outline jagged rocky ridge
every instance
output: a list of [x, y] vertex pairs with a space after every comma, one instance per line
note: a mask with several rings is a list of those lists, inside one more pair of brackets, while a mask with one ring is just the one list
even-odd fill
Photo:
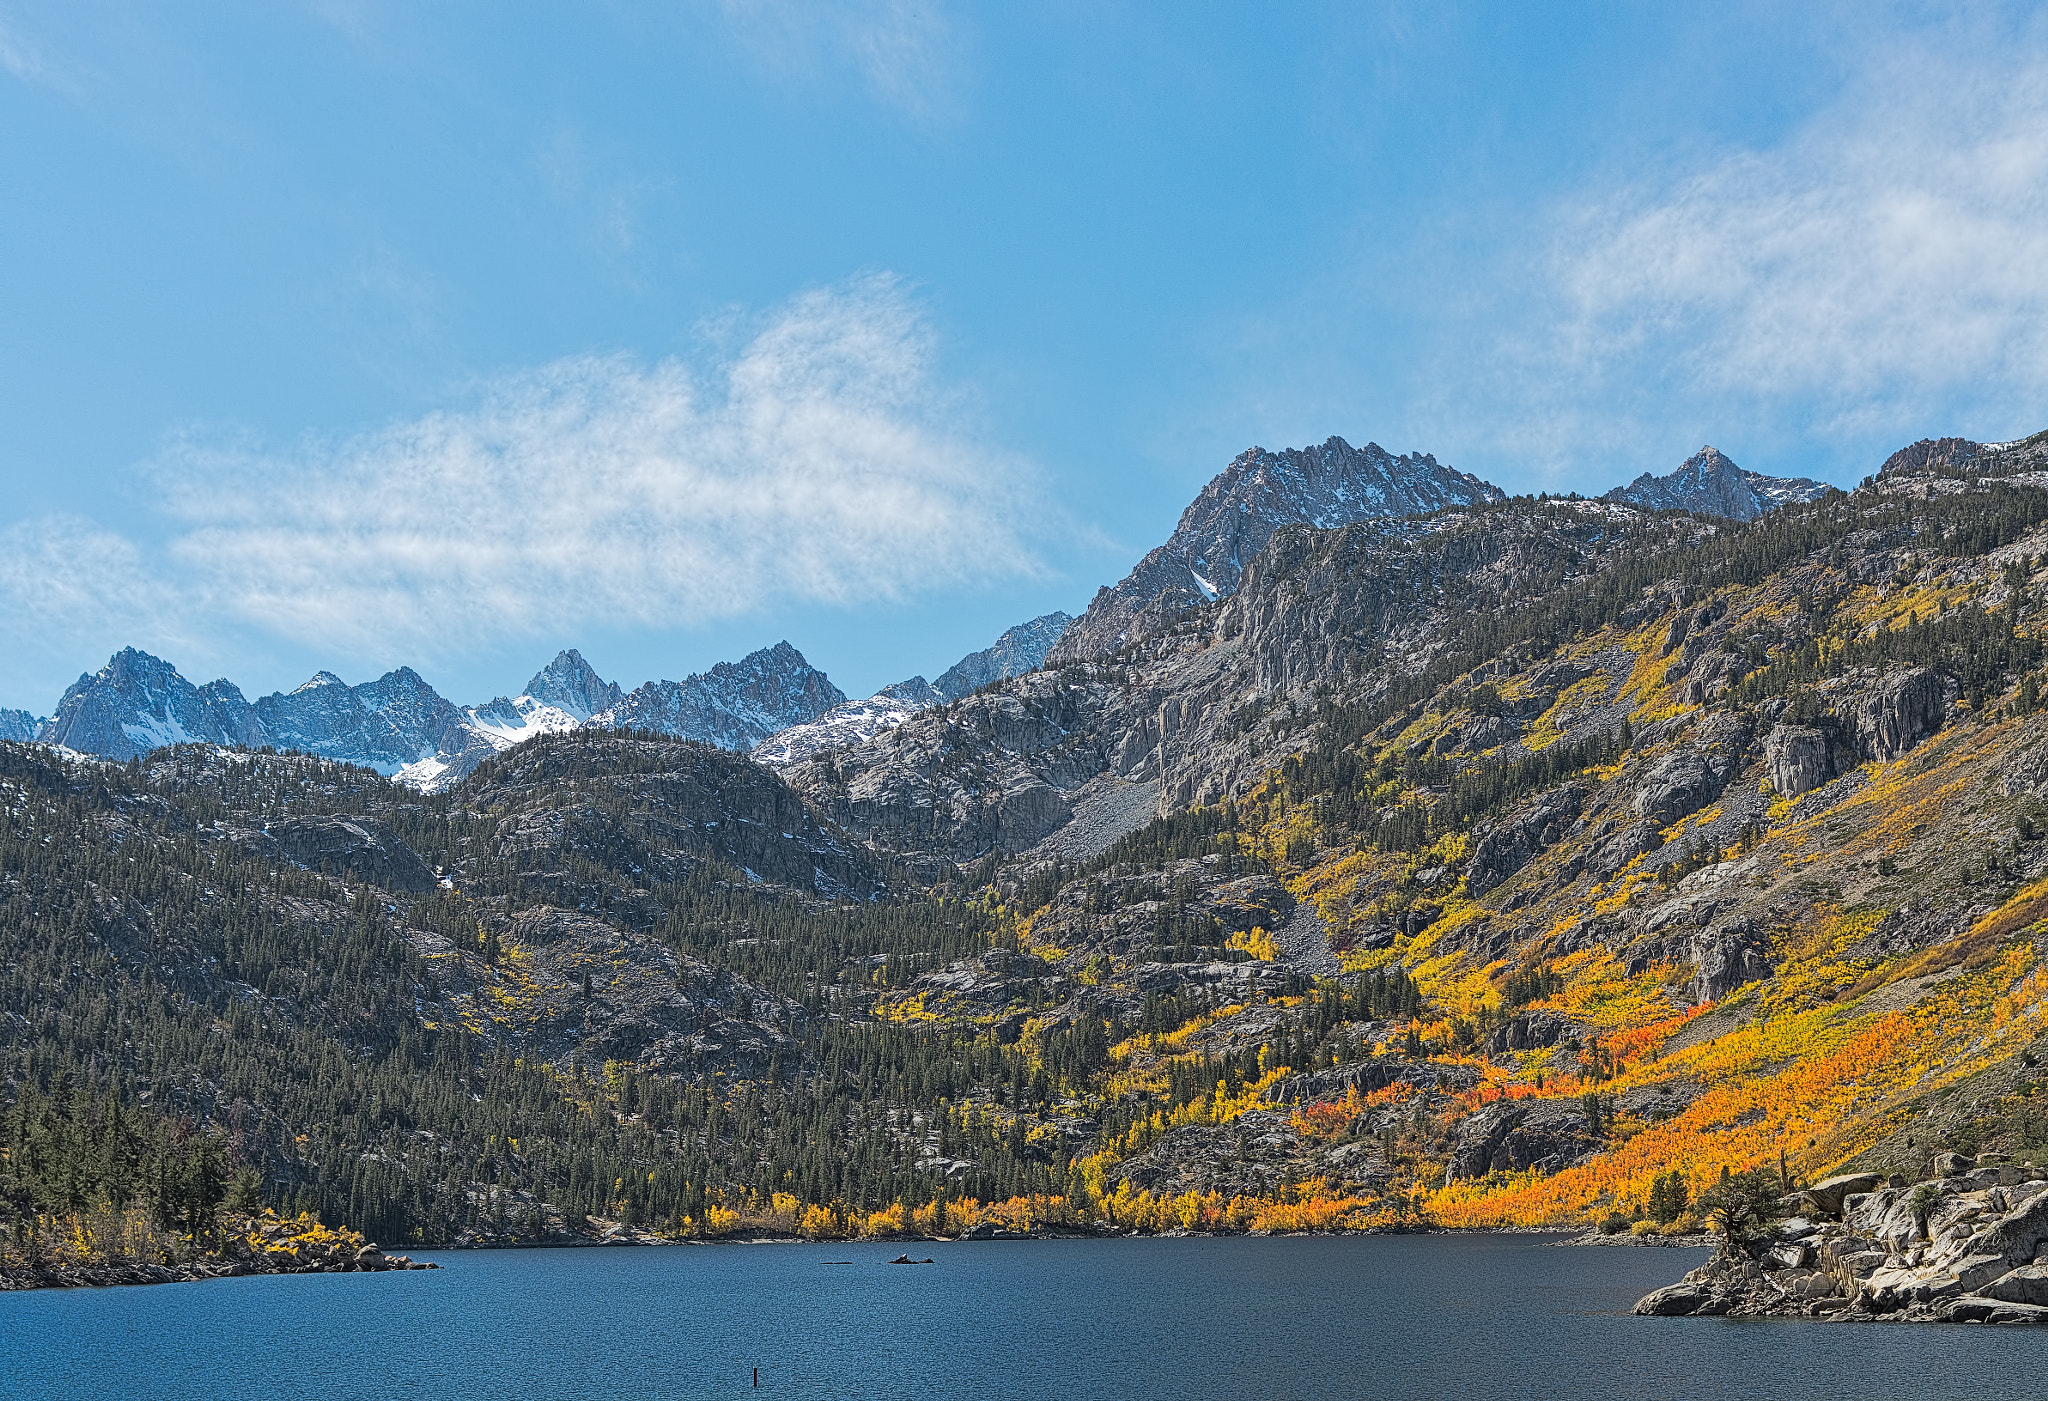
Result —
[[1817, 499], [1831, 488], [1813, 480], [1774, 478], [1740, 468], [1712, 446], [1706, 446], [1670, 474], [1661, 477], [1645, 472], [1626, 486], [1616, 487], [1601, 498], [1653, 509], [1686, 510], [1751, 522], [1772, 509]]
[[1184, 608], [1227, 595], [1237, 587], [1241, 572], [1279, 528], [1298, 524], [1331, 529], [1367, 519], [1404, 516], [1504, 498], [1499, 489], [1472, 476], [1441, 465], [1427, 454], [1392, 455], [1372, 442], [1359, 449], [1334, 436], [1319, 446], [1271, 452], [1256, 446], [1241, 454], [1188, 505], [1170, 539], [1146, 555], [1119, 585], [1102, 587], [1081, 618], [1070, 625], [1050, 655], [1055, 660], [1079, 659], [1110, 652], [1166, 625]]
[[63, 696], [52, 719], [23, 737], [121, 761], [172, 744], [199, 742], [242, 748], [273, 747], [358, 764], [427, 791], [442, 791], [466, 776], [487, 758], [533, 736], [588, 726], [652, 730], [736, 748], [750, 747], [772, 731], [813, 718], [842, 695], [785, 642], [681, 682], [650, 683], [629, 695], [599, 677], [575, 650], [563, 651], [516, 696], [457, 708], [408, 667], [354, 687], [323, 671], [292, 692], [265, 696], [252, 704], [226, 679], [194, 687], [171, 664], [131, 648], [116, 654], [99, 673], [82, 677]]
[[753, 749], [757, 759], [772, 766], [785, 767], [824, 752], [858, 744], [886, 730], [892, 730], [920, 711], [962, 698], [991, 683], [1029, 672], [1041, 665], [1072, 619], [1057, 611], [1005, 631], [992, 647], [965, 657], [930, 684], [920, 676], [890, 685], [866, 700], [841, 702], [811, 721], [789, 726], [763, 741]]
[[290, 693], [273, 694], [251, 703], [226, 679], [194, 687], [167, 662], [130, 647], [68, 689], [49, 722], [18, 711], [0, 711], [0, 740], [38, 741], [122, 761], [167, 745], [197, 741], [246, 748], [268, 746], [360, 764], [428, 792], [445, 791], [490, 757], [531, 737], [585, 726], [655, 731], [741, 750], [760, 748], [764, 762], [781, 763], [867, 737], [921, 709], [1039, 665], [1069, 619], [1057, 612], [1006, 631], [993, 647], [956, 662], [935, 686], [916, 676], [862, 702], [851, 702], [786, 641], [679, 681], [650, 682], [630, 693], [603, 678], [573, 649], [562, 651], [515, 696], [457, 708], [408, 667], [355, 687], [324, 670]]
[[934, 681], [930, 689], [945, 701], [958, 700], [993, 682], [1026, 673], [1039, 667], [1075, 620], [1065, 612], [1055, 611], [1006, 630], [991, 647], [962, 658]]
[[1647, 519], [1640, 513], [1598, 502], [1507, 503], [1416, 520], [1368, 522], [1332, 532], [1284, 531], [1251, 563], [1237, 592], [1153, 639], [1096, 662], [1049, 667], [789, 771], [792, 783], [849, 829], [892, 848], [936, 849], [963, 861], [997, 850], [1020, 852], [1054, 836], [1081, 804], [1097, 805], [1142, 793], [1100, 845], [1158, 815], [1244, 791], [1300, 742], [1302, 715], [1334, 678], [1378, 678], [1427, 657], [1433, 639], [1486, 599], [1542, 593], [1598, 572], [1619, 548], [1691, 539], [1712, 527]]

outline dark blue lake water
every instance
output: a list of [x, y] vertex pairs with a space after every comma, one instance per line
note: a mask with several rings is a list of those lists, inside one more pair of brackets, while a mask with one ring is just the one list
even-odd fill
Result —
[[591, 1397], [1054, 1398], [1673, 1398], [1765, 1397], [2036, 1398], [2048, 1393], [2048, 1331], [1630, 1318], [1629, 1305], [1698, 1262], [1701, 1252], [1670, 1249], [1560, 1249], [1530, 1237], [1409, 1237], [997, 1243], [919, 1246], [934, 1266], [884, 1267], [894, 1247], [781, 1245], [447, 1253], [438, 1272], [245, 1279], [172, 1286], [0, 1295], [0, 1389], [10, 1398], [414, 1397], [541, 1401]]

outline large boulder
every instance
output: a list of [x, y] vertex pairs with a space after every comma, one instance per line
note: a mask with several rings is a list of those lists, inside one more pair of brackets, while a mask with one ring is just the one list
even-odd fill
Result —
[[2013, 1270], [1982, 1286], [1976, 1291], [1979, 1296], [2004, 1302], [2040, 1306], [2048, 1305], [2048, 1266], [2026, 1265]]
[[1688, 991], [1696, 1003], [1715, 1001], [1737, 988], [1768, 976], [1770, 965], [1759, 945], [1754, 931], [1744, 924], [1703, 931], [1693, 936], [1688, 942], [1688, 955], [1696, 970]]
[[1746, 667], [1741, 657], [1719, 649], [1705, 653], [1689, 664], [1685, 679], [1677, 693], [1681, 704], [1689, 706], [1701, 705], [1723, 694], [1745, 673]]
[[1524, 1011], [1509, 1018], [1494, 1029], [1487, 1040], [1489, 1053], [1500, 1054], [1553, 1047], [1575, 1035], [1577, 1027], [1567, 1019], [1546, 1011]]
[[1722, 769], [1700, 754], [1689, 750], [1681, 750], [1660, 760], [1638, 784], [1633, 800], [1633, 808], [1639, 817], [1666, 826], [1702, 808], [1720, 794], [1725, 780]]
[[1582, 1111], [1558, 1101], [1522, 1101], [1489, 1105], [1461, 1121], [1454, 1130], [1449, 1169], [1451, 1177], [1461, 1179], [1479, 1177], [1495, 1171], [1557, 1170], [1584, 1160], [1600, 1147]]
[[1801, 1195], [1813, 1210], [1828, 1216], [1841, 1216], [1845, 1198], [1850, 1195], [1869, 1192], [1883, 1185], [1884, 1177], [1874, 1173], [1848, 1173], [1833, 1176], [1811, 1185]]
[[1508, 743], [1520, 736], [1520, 725], [1503, 715], [1492, 715], [1478, 718], [1463, 728], [1458, 737], [1458, 745], [1476, 753]]
[[1661, 826], [1654, 821], [1636, 821], [1607, 837], [1586, 856], [1585, 866], [1597, 881], [1609, 880], [1637, 858], [1658, 850], [1663, 844]]
[[1654, 1291], [1637, 1302], [1631, 1312], [1643, 1316], [1668, 1317], [1718, 1315], [1727, 1311], [1731, 1301], [1724, 1293], [1706, 1284], [1682, 1283]]

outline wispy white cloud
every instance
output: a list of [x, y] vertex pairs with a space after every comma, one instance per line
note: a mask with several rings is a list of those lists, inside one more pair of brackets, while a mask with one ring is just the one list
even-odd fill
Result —
[[473, 403], [344, 441], [273, 453], [211, 439], [179, 442], [152, 469], [170, 531], [156, 552], [79, 521], [19, 524], [0, 592], [10, 611], [41, 616], [39, 631], [77, 619], [96, 624], [141, 597], [203, 629], [241, 625], [358, 656], [402, 648], [420, 658], [461, 654], [510, 639], [601, 626], [683, 627], [787, 604], [860, 604], [1037, 571], [1036, 553], [1018, 523], [1037, 517], [1029, 469], [972, 438], [966, 401], [934, 376], [932, 334], [915, 303], [891, 276], [877, 275], [800, 296], [770, 316], [746, 321], [736, 349], [707, 370], [614, 357], [574, 358], [484, 384]]
[[79, 97], [80, 90], [79, 76], [65, 60], [69, 58], [62, 45], [52, 45], [46, 37], [35, 32], [53, 27], [52, 21], [62, 17], [46, 13], [31, 12], [24, 17], [0, 14], [0, 70], [25, 83], [33, 84], [71, 98]]
[[82, 663], [127, 644], [176, 649], [204, 665], [213, 652], [194, 637], [176, 589], [169, 588], [136, 542], [75, 515], [52, 515], [17, 521], [0, 530], [0, 653], [6, 660], [0, 672], [16, 704], [47, 706], [57, 684], [70, 680]]
[[818, 5], [798, 0], [716, 0], [716, 7], [731, 34], [761, 67], [789, 81], [812, 81], [821, 69], [851, 67], [874, 100], [916, 122], [929, 123], [949, 119], [959, 111], [967, 79], [967, 44], [964, 30], [937, 0], [846, 0], [840, 4]]
[[6, 26], [0, 24], [0, 68], [25, 81], [33, 81], [41, 76], [42, 64], [33, 51]]
[[1528, 415], [1519, 429], [1560, 442], [1624, 436], [1675, 414], [1845, 440], [1930, 427], [1986, 433], [2033, 425], [2048, 401], [2048, 51], [2035, 42], [1956, 57], [1927, 44], [1875, 55], [1831, 107], [1772, 147], [1719, 153], [1686, 169], [1648, 172], [1564, 202], [1535, 281], [1549, 292], [1489, 371], [1519, 385]]

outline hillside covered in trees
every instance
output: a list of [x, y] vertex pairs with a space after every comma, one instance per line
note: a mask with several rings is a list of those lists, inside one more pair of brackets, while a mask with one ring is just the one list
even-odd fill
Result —
[[[1008, 679], [782, 774], [710, 747], [636, 732], [574, 732], [531, 740], [434, 796], [303, 755], [182, 746], [116, 764], [31, 746], [0, 745], [0, 1064], [10, 1105], [0, 1187], [11, 1247], [105, 1204], [190, 1231], [229, 1194], [403, 1244], [780, 1232], [827, 1236], [1046, 1230], [1271, 1230], [1612, 1222], [1680, 1231], [1723, 1168], [1811, 1179], [1850, 1164], [1920, 1175], [1941, 1148], [2038, 1151], [2048, 889], [2048, 485], [2033, 441], [1964, 455], [1909, 449], [1864, 485], [1741, 523], [1604, 502], [1517, 498], [1398, 521], [1276, 533], [1229, 597], [1189, 608], [1128, 647]], [[137, 1126], [110, 1168], [106, 1124]]]

